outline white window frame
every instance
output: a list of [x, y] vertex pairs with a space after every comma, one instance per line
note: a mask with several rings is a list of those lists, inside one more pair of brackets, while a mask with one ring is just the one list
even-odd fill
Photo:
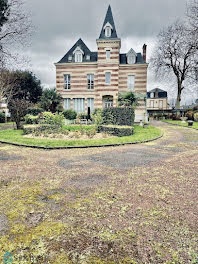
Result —
[[105, 29], [105, 35], [106, 37], [110, 37], [111, 35], [111, 29], [108, 25]]
[[108, 85], [110, 85], [111, 81], [111, 72], [105, 72], [105, 83]]
[[81, 50], [80, 46], [76, 47], [76, 48], [73, 52], [74, 55], [75, 53], [75, 62], [80, 63], [83, 61], [83, 57], [84, 53], [82, 49]]
[[128, 90], [130, 91], [134, 91], [135, 87], [135, 76], [133, 75], [128, 75]]
[[66, 110], [70, 110], [71, 108], [71, 98], [65, 98], [64, 101], [64, 109]]
[[154, 98], [154, 92], [151, 92], [150, 94], [150, 98]]
[[151, 100], [150, 103], [150, 108], [154, 108], [154, 100]]
[[137, 55], [135, 51], [131, 48], [127, 54], [126, 53], [127, 59], [127, 63], [130, 64], [135, 64], [136, 63], [136, 59]]
[[111, 37], [112, 32], [113, 28], [111, 24], [108, 22], [107, 22], [103, 29], [105, 30], [105, 36], [107, 37]]
[[87, 74], [87, 84], [89, 90], [90, 88], [90, 90], [94, 89], [94, 74]]
[[80, 63], [82, 62], [82, 53], [79, 51], [78, 50], [75, 54], [75, 62]]
[[90, 61], [90, 55], [87, 55], [86, 58], [86, 60]]
[[159, 100], [159, 108], [162, 109], [163, 109], [163, 100]]
[[111, 50], [106, 50], [106, 59], [110, 59], [111, 55]]
[[71, 89], [71, 75], [69, 74], [65, 74], [63, 75], [64, 81], [64, 89], [69, 90]]
[[73, 110], [78, 113], [84, 113], [85, 111], [85, 99], [83, 98], [73, 98]]
[[73, 56], [69, 55], [68, 60], [70, 63], [72, 61], [72, 57]]
[[136, 59], [135, 55], [132, 55], [132, 54], [128, 56], [128, 64], [135, 64], [136, 60]]

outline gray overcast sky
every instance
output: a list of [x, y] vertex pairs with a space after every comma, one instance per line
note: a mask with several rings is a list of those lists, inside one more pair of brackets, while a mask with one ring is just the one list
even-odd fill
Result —
[[[81, 37], [92, 51], [97, 51], [96, 40], [99, 36], [106, 13], [109, 4], [111, 4], [113, 14], [118, 35], [122, 41], [122, 45], [121, 52], [127, 52], [131, 47], [137, 52], [141, 52], [144, 43], [148, 44], [148, 60], [151, 55], [155, 37], [162, 28], [176, 19], [184, 16], [186, 5], [186, 0], [99, 0], [74, 0], [70, 1], [66, 0], [26, 0], [27, 12], [31, 11], [33, 24], [36, 28], [36, 32], [33, 36], [31, 46], [23, 50], [23, 54], [28, 55], [31, 60], [31, 69], [41, 80], [43, 85], [48, 86], [55, 86], [55, 68], [53, 63], [58, 61], [74, 44], [77, 40]], [[148, 90], [159, 84], [153, 82], [152, 74], [149, 71], [148, 82]]]

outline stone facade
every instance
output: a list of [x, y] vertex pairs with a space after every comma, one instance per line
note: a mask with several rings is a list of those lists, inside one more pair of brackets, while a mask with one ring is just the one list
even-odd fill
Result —
[[[141, 98], [146, 97], [147, 87], [147, 69], [148, 65], [146, 62], [146, 44], [143, 48], [143, 56], [140, 52], [136, 54], [133, 50], [126, 54], [120, 54], [121, 40], [117, 36], [113, 19], [110, 6], [109, 6], [105, 20], [104, 25], [112, 25], [111, 29], [111, 36], [106, 37], [105, 32], [106, 28], [103, 26], [100, 37], [97, 40], [97, 52], [91, 52], [80, 38], [76, 44], [73, 47], [59, 62], [55, 64], [56, 68], [56, 82], [57, 92], [61, 94], [64, 99], [64, 105], [65, 109], [73, 109], [80, 113], [82, 111], [87, 112], [91, 101], [91, 111], [95, 108], [101, 108], [115, 106], [117, 105], [118, 93], [121, 92], [125, 93], [131, 91], [135, 93], [143, 95]], [[146, 108], [146, 104], [144, 99], [139, 99], [138, 105], [135, 112], [136, 116], [135, 121], [145, 120], [147, 115]], [[134, 56], [134, 61], [129, 63], [129, 56]], [[90, 79], [90, 74], [94, 80], [90, 89]]]

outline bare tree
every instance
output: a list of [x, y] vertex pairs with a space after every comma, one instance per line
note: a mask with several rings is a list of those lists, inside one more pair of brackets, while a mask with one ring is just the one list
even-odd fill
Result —
[[157, 38], [157, 44], [151, 60], [151, 65], [155, 72], [157, 77], [161, 77], [167, 80], [171, 76], [176, 79], [177, 85], [177, 93], [176, 108], [180, 108], [181, 96], [182, 92], [185, 88], [184, 82], [189, 79], [193, 78], [195, 71], [195, 62], [194, 58], [196, 55], [198, 48], [198, 39], [191, 33], [186, 25], [180, 21], [176, 21], [176, 22], [164, 29], [160, 32]]
[[13, 95], [13, 90], [16, 80], [15, 80], [11, 77], [10, 72], [4, 69], [3, 69], [1, 70], [0, 71], [0, 101], [1, 103], [5, 98], [7, 103]]
[[198, 0], [191, 0], [188, 2], [187, 9], [187, 16], [189, 20], [192, 30], [193, 28], [194, 33], [198, 34]]
[[[198, 40], [198, 0], [191, 0], [188, 2], [187, 9], [187, 17], [190, 27], [191, 34], [194, 35]], [[196, 80], [198, 83], [198, 53], [196, 53], [194, 57], [195, 65], [194, 71], [195, 73]], [[196, 88], [196, 89], [198, 93], [198, 84]]]
[[27, 45], [28, 36], [31, 34], [31, 24], [30, 17], [29, 15], [25, 13], [23, 0], [7, 0], [8, 6], [5, 16], [6, 19], [0, 29], [0, 59], [1, 67], [3, 64], [3, 66], [7, 65], [11, 58], [14, 62], [18, 56], [19, 55], [15, 52], [10, 52], [12, 51], [14, 46], [15, 50], [21, 46], [26, 45]]

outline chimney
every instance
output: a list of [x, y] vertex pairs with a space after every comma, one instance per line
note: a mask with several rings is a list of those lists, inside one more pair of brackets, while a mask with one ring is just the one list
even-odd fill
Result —
[[145, 43], [143, 46], [143, 59], [145, 63], [146, 61], [146, 55], [147, 45]]

